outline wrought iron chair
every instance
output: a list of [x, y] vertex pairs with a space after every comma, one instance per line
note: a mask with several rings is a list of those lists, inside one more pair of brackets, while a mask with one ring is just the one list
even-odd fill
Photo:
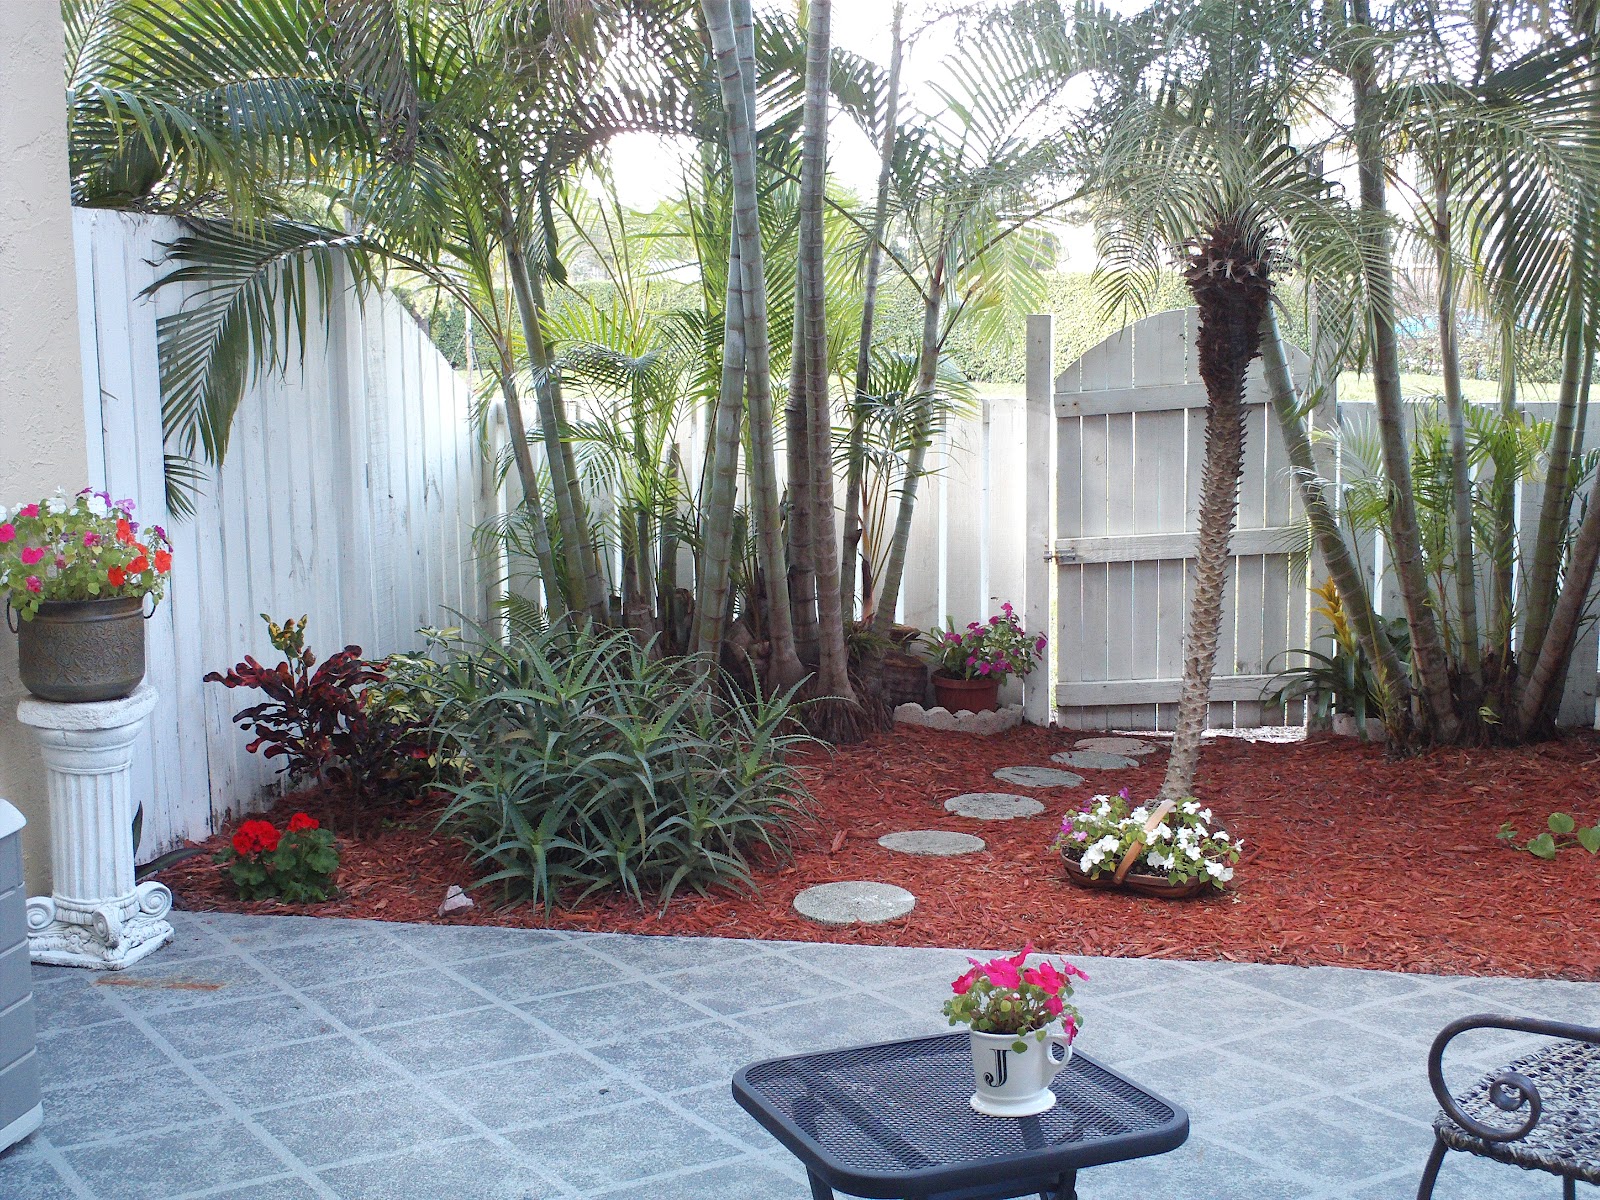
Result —
[[[1530, 1170], [1544, 1170], [1563, 1179], [1563, 1200], [1575, 1200], [1575, 1181], [1600, 1185], [1600, 1029], [1544, 1020], [1475, 1015], [1452, 1022], [1439, 1033], [1432, 1044], [1428, 1066], [1430, 1083], [1443, 1111], [1434, 1119], [1435, 1143], [1418, 1189], [1418, 1200], [1430, 1200], [1447, 1150], [1453, 1149]], [[1482, 1078], [1465, 1091], [1452, 1098], [1442, 1078], [1442, 1060], [1447, 1044], [1463, 1031], [1487, 1028], [1529, 1033], [1563, 1040]], [[1489, 1123], [1502, 1114], [1520, 1114], [1515, 1124]]]

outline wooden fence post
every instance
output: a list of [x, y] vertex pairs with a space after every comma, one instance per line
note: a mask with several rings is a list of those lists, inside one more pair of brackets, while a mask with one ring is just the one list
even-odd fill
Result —
[[1026, 330], [1026, 458], [1024, 576], [1024, 625], [1030, 634], [1046, 633], [1051, 639], [1043, 660], [1024, 682], [1024, 719], [1031, 724], [1049, 725], [1053, 711], [1056, 653], [1053, 614], [1053, 552], [1056, 484], [1054, 390], [1054, 328], [1053, 315], [1028, 315]]

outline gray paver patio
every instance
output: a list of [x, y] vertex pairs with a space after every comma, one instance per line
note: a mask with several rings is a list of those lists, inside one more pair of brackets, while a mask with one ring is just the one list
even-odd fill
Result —
[[[730, 1100], [727, 1081], [736, 1067], [760, 1057], [946, 1029], [937, 1009], [963, 951], [582, 934], [177, 913], [178, 943], [120, 976], [34, 967], [47, 1110], [43, 1130], [0, 1157], [0, 1197], [24, 1200], [213, 1197], [240, 1200], [532, 1200], [605, 1196], [617, 1200], [803, 1200], [809, 1194], [796, 1163]], [[1574, 1018], [1600, 1016], [1600, 985], [1146, 960], [1082, 959], [1093, 980], [1080, 994], [1087, 1020], [1080, 1047], [1191, 1109], [1192, 1138], [1178, 1153], [1081, 1174], [1083, 1200], [1170, 1196], [1177, 1200], [1406, 1200], [1413, 1192], [1430, 1142], [1425, 1048], [1439, 1025], [1464, 1012], [1491, 1010]], [[1555, 1180], [1452, 1156], [1437, 1193], [1441, 1200], [1529, 1200], [1560, 1194]], [[1518, 1050], [1505, 1035], [1486, 1034], [1454, 1060], [1460, 1078]]]

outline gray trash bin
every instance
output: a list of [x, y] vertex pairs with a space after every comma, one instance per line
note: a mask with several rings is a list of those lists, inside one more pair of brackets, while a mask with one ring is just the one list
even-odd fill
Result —
[[25, 820], [15, 807], [0, 799], [0, 1152], [33, 1132], [41, 1124], [42, 1114], [26, 923], [21, 838]]

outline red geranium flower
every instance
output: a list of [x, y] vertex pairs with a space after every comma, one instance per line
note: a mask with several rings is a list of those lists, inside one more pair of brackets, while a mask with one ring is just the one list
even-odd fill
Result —
[[116, 537], [117, 541], [124, 544], [130, 544], [133, 540], [133, 534], [131, 526], [128, 520], [124, 519], [118, 519], [116, 526]]
[[234, 851], [242, 856], [247, 856], [261, 852], [271, 853], [279, 846], [281, 834], [270, 822], [260, 819], [250, 819], [240, 825], [232, 840]]
[[118, 566], [113, 566], [108, 569], [107, 578], [113, 587], [122, 587], [126, 581], [126, 573], [122, 567]]
[[154, 556], [154, 560], [157, 571], [161, 573], [167, 573], [170, 569], [172, 558], [171, 554], [164, 550], [157, 550]]
[[128, 570], [135, 574], [140, 574], [148, 570], [150, 565], [147, 557], [141, 554], [130, 562]]
[[292, 815], [287, 826], [288, 832], [294, 832], [319, 829], [319, 823], [316, 819], [303, 812]]

